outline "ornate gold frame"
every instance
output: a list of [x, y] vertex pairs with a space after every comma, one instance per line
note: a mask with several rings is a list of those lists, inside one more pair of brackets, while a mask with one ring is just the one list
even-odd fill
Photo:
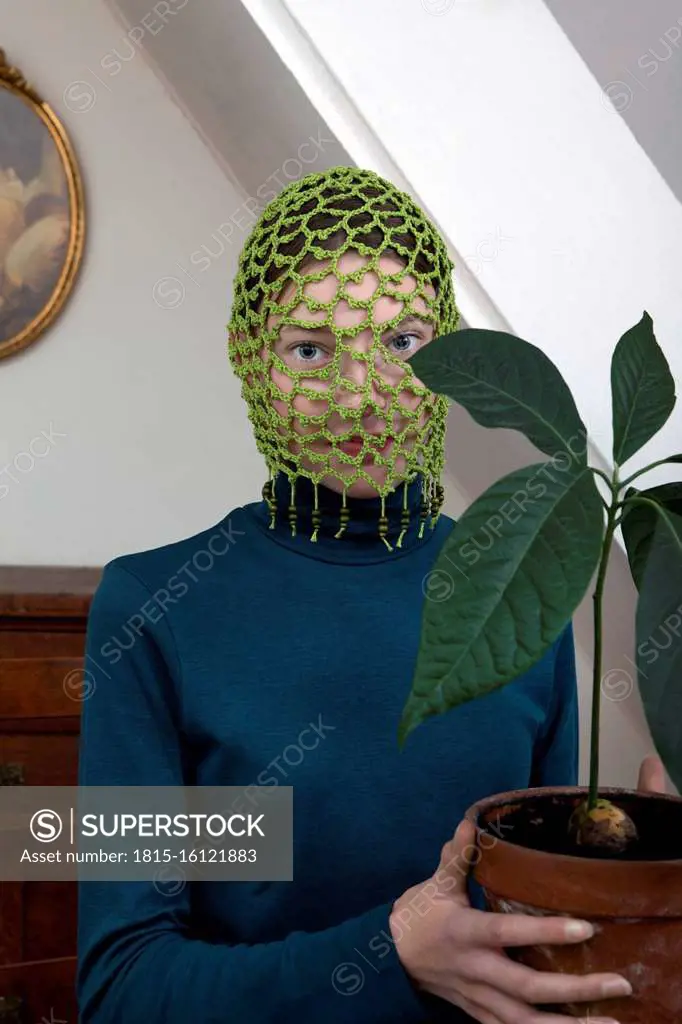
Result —
[[19, 69], [7, 64], [4, 51], [0, 48], [0, 86], [21, 98], [43, 122], [53, 139], [61, 159], [68, 186], [70, 221], [68, 252], [62, 271], [49, 300], [39, 314], [14, 337], [0, 344], [0, 359], [23, 349], [40, 336], [53, 321], [61, 310], [74, 284], [82, 260], [85, 234], [85, 218], [83, 185], [74, 150], [60, 121], [51, 108], [28, 83]]

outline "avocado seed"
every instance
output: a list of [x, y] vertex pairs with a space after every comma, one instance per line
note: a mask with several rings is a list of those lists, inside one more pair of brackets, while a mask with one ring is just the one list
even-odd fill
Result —
[[604, 852], [623, 853], [631, 843], [637, 840], [638, 834], [634, 823], [627, 813], [606, 799], [598, 799], [592, 809], [588, 811], [588, 802], [584, 801], [576, 807], [569, 820], [569, 834], [577, 845], [592, 847]]

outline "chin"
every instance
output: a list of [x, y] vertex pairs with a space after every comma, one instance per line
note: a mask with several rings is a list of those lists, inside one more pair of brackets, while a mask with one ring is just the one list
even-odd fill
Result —
[[[359, 479], [347, 489], [347, 496], [351, 498], [376, 498], [379, 493], [377, 487], [363, 479]], [[338, 477], [330, 477], [323, 478], [322, 484], [329, 489], [337, 493], [342, 493], [343, 489], [343, 484]], [[381, 483], [379, 477], [376, 482]]]
[[[372, 483], [363, 478], [357, 480], [347, 489], [347, 496], [351, 498], [375, 498], [379, 496], [379, 488], [385, 487], [389, 472], [388, 467], [381, 465], [367, 465], [363, 467], [373, 481]], [[343, 493], [345, 479], [352, 473], [354, 468], [339, 462], [337, 476], [331, 475], [323, 478], [322, 484], [329, 489], [337, 493]], [[403, 474], [405, 467], [405, 461], [402, 457], [397, 460], [394, 473], [391, 477], [391, 487], [395, 490], [404, 480]]]

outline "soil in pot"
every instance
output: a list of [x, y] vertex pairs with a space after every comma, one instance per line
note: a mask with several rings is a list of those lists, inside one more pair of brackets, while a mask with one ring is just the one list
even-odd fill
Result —
[[559, 787], [496, 794], [472, 806], [466, 816], [479, 828], [477, 862], [472, 873], [482, 888], [490, 911], [569, 916], [589, 920], [595, 925], [595, 937], [578, 945], [525, 947], [508, 951], [515, 959], [535, 969], [578, 974], [613, 971], [626, 977], [633, 987], [633, 996], [590, 1003], [553, 1005], [541, 1009], [583, 1018], [612, 1016], [623, 1024], [682, 1024], [682, 798], [614, 789], [602, 789], [598, 795], [611, 801], [631, 816], [639, 836], [623, 854], [615, 855], [578, 846], [568, 837], [568, 822], [573, 811], [588, 794], [585, 788]]

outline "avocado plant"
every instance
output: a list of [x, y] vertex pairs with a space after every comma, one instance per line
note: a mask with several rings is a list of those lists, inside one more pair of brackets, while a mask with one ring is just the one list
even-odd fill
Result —
[[656, 341], [651, 317], [645, 311], [640, 321], [620, 337], [611, 359], [613, 445], [611, 474], [588, 464], [587, 431], [569, 388], [556, 366], [538, 347], [508, 333], [468, 328], [435, 339], [409, 359], [413, 372], [431, 390], [464, 407], [478, 424], [489, 427], [520, 430], [547, 459], [517, 470], [496, 481], [465, 510], [436, 557], [431, 571], [452, 581], [445, 599], [425, 600], [415, 676], [399, 725], [398, 747], [421, 722], [511, 682], [539, 660], [560, 635], [596, 575], [593, 596], [594, 646], [589, 791], [570, 821], [577, 841], [590, 844], [589, 827], [608, 818], [612, 844], [625, 849], [632, 823], [598, 795], [602, 681], [603, 604], [606, 573], [616, 531], [621, 528], [638, 597], [635, 622], [637, 681], [653, 742], [673, 782], [682, 792], [682, 643], [672, 642], [654, 651], [652, 640], [664, 627], [678, 637], [682, 623], [682, 481], [642, 490], [633, 483], [659, 464], [682, 463], [682, 454], [672, 454], [625, 476], [622, 467], [665, 425], [676, 403], [675, 386], [666, 357]]

